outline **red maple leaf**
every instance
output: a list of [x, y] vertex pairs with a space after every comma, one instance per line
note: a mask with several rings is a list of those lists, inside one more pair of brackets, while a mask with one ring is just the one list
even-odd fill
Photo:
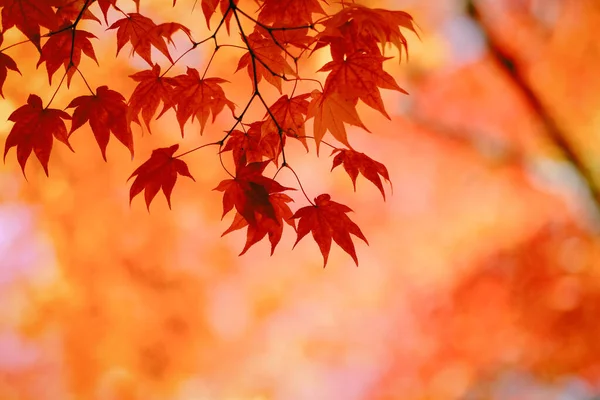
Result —
[[403, 49], [407, 53], [407, 41], [400, 28], [404, 28], [416, 34], [412, 18], [408, 13], [401, 11], [392, 11], [381, 9], [372, 9], [358, 4], [354, 4], [344, 8], [334, 15], [322, 22], [325, 27], [316, 37], [318, 44], [315, 50], [330, 43], [333, 59], [339, 61], [346, 55], [351, 54], [358, 50], [376, 55], [384, 54], [378, 50], [377, 43], [383, 48], [389, 43], [393, 44], [398, 50], [401, 58]]
[[174, 86], [172, 95], [177, 108], [176, 113], [183, 137], [185, 123], [191, 117], [193, 122], [194, 116], [200, 123], [202, 133], [210, 114], [212, 113], [212, 121], [214, 122], [218, 114], [227, 106], [233, 114], [235, 108], [234, 103], [227, 99], [223, 90], [220, 85], [229, 81], [219, 78], [201, 78], [199, 72], [193, 68], [187, 68], [187, 74], [174, 77], [169, 79], [169, 83]]
[[256, 213], [260, 214], [264, 217], [275, 220], [277, 219], [274, 207], [269, 198], [270, 194], [294, 189], [285, 187], [274, 180], [266, 177], [261, 174], [269, 163], [269, 161], [251, 163], [236, 169], [236, 178], [223, 180], [214, 190], [216, 190], [224, 192], [223, 201], [223, 217], [231, 210], [235, 207], [236, 211], [251, 225], [257, 226]]
[[266, 80], [278, 89], [281, 94], [282, 90], [282, 79], [286, 74], [296, 76], [294, 69], [288, 63], [284, 57], [284, 51], [271, 38], [265, 37], [256, 30], [246, 38], [247, 46], [252, 50], [245, 54], [240, 58], [236, 72], [247, 66], [248, 74], [252, 81], [258, 84], [263, 77]]
[[[19, 70], [15, 61], [11, 57], [7, 55], [0, 51], [0, 96], [4, 97], [3, 91], [2, 91], [4, 83], [5, 83], [7, 75], [9, 69], [17, 72], [21, 74]], [[2, 45], [3, 39], [3, 35], [0, 31], [0, 46]]]
[[318, 245], [324, 258], [324, 267], [326, 266], [330, 250], [332, 239], [347, 253], [352, 257], [358, 267], [358, 261], [353, 242], [350, 235], [351, 233], [369, 244], [367, 240], [362, 233], [360, 228], [345, 214], [352, 211], [349, 207], [331, 200], [329, 194], [321, 194], [315, 200], [315, 205], [307, 206], [300, 209], [292, 216], [292, 219], [299, 218], [297, 233], [297, 239], [293, 247], [305, 236], [310, 232]]
[[356, 192], [356, 180], [359, 173], [374, 184], [380, 191], [385, 201], [385, 194], [381, 180], [380, 175], [388, 182], [391, 184], [387, 168], [381, 163], [372, 159], [363, 153], [360, 153], [353, 150], [336, 149], [332, 151], [332, 155], [338, 152], [333, 161], [332, 170], [339, 165], [343, 164], [345, 170], [348, 174], [353, 182], [354, 189]]
[[132, 132], [127, 121], [127, 105], [123, 96], [119, 93], [110, 89], [106, 86], [97, 87], [97, 91], [95, 95], [82, 96], [78, 97], [71, 101], [67, 108], [76, 107], [73, 113], [71, 129], [69, 135], [88, 121], [99, 147], [104, 160], [106, 161], [106, 148], [109, 142], [110, 132], [122, 143], [129, 149], [132, 156], [134, 152]]
[[319, 71], [331, 71], [328, 76], [325, 83], [324, 94], [327, 95], [334, 92], [340, 93], [343, 97], [352, 100], [360, 99], [366, 104], [379, 111], [389, 119], [388, 113], [387, 115], [378, 87], [395, 90], [407, 94], [407, 92], [400, 88], [392, 76], [383, 70], [382, 64], [386, 58], [382, 56], [358, 53], [354, 53], [338, 61], [332, 61], [323, 66]]
[[151, 70], [141, 71], [129, 76], [134, 80], [139, 82], [131, 96], [128, 103], [129, 108], [128, 113], [128, 119], [140, 125], [139, 116], [141, 111], [142, 117], [147, 128], [151, 133], [150, 122], [157, 110], [161, 101], [163, 104], [163, 108], [157, 119], [161, 116], [174, 105], [171, 86], [169, 84], [169, 78], [160, 77], [160, 66], [156, 63]]
[[318, 154], [320, 143], [326, 131], [330, 131], [333, 136], [339, 141], [349, 147], [350, 147], [345, 129], [344, 122], [364, 129], [369, 132], [360, 119], [356, 110], [356, 101], [351, 101], [343, 97], [337, 93], [332, 93], [326, 96], [317, 90], [312, 92], [312, 99], [309, 105], [307, 115], [307, 119], [314, 118], [314, 126], [313, 133]]
[[258, 121], [251, 124], [246, 131], [236, 130], [232, 131], [221, 151], [222, 152], [232, 151], [233, 159], [237, 169], [242, 167], [248, 163], [261, 162], [265, 156], [268, 160], [276, 160], [281, 152], [281, 139], [277, 133], [271, 132], [263, 136], [262, 131], [263, 121]]
[[150, 19], [138, 13], [129, 13], [127, 16], [113, 23], [108, 29], [117, 29], [117, 54], [128, 41], [132, 46], [132, 53], [136, 53], [150, 65], [154, 65], [151, 58], [151, 48], [154, 47], [164, 55], [173, 64], [165, 39], [170, 41], [173, 34], [179, 30], [181, 30], [189, 36], [191, 34], [189, 29], [178, 23], [165, 23], [157, 25]]
[[27, 160], [33, 151], [40, 162], [47, 176], [48, 174], [48, 164], [53, 142], [53, 137], [64, 143], [73, 151], [68, 141], [67, 130], [64, 121], [66, 119], [71, 119], [71, 116], [62, 110], [43, 108], [42, 99], [36, 95], [32, 94], [28, 99], [27, 104], [22, 106], [16, 110], [9, 116], [9, 120], [15, 122], [6, 140], [4, 154], [4, 161], [10, 148], [17, 146], [17, 159], [24, 174]]
[[[263, 137], [271, 132], [278, 133], [277, 125], [287, 135], [296, 138], [301, 141], [308, 151], [308, 146], [306, 142], [305, 133], [305, 122], [309, 104], [308, 99], [311, 95], [308, 93], [302, 95], [296, 96], [290, 99], [287, 94], [281, 97], [269, 108], [270, 112], [265, 115], [268, 119], [262, 126], [262, 131]], [[275, 121], [270, 116], [273, 115]]]
[[[50, 84], [51, 84], [53, 75], [62, 64], [67, 70], [67, 86], [69, 86], [72, 77], [75, 73], [76, 69], [80, 62], [82, 52], [98, 63], [95, 54], [90, 38], [97, 38], [93, 34], [85, 31], [77, 30], [73, 33], [72, 29], [67, 29], [51, 36], [42, 48], [40, 57], [37, 66], [45, 62]], [[68, 25], [63, 26], [65, 29]]]
[[189, 171], [187, 164], [183, 161], [173, 157], [179, 146], [177, 144], [166, 148], [155, 149], [148, 160], [135, 170], [128, 180], [136, 176], [130, 190], [130, 204], [134, 197], [145, 189], [144, 197], [148, 210], [151, 202], [161, 188], [170, 209], [171, 205], [170, 199], [172, 191], [177, 180], [178, 175], [186, 176], [195, 181]]
[[[201, 6], [206, 20], [207, 26], [210, 30], [210, 22], [211, 18], [216, 11], [218, 6], [221, 12], [225, 17], [225, 22], [228, 33], [229, 29], [230, 20], [233, 14], [230, 10], [230, 0], [202, 0]], [[234, 3], [236, 6], [239, 0], [234, 0]]]
[[40, 27], [44, 27], [50, 30], [56, 30], [60, 22], [57, 17], [54, 10], [49, 2], [36, 0], [0, 0], [0, 4], [2, 20], [2, 33], [14, 26], [18, 29], [40, 50]]
[[[100, 23], [100, 20], [89, 10], [89, 6], [91, 3], [91, 1], [83, 0], [52, 0], [52, 5], [57, 8], [56, 12], [56, 16], [59, 21], [65, 21], [63, 20], [73, 21], [81, 14], [79, 13], [83, 13], [81, 19], [86, 19], [93, 20]], [[85, 4], [86, 8], [83, 12], [82, 11]]]
[[261, 240], [267, 235], [271, 244], [271, 256], [282, 236], [284, 225], [284, 221], [295, 229], [295, 221], [291, 218], [293, 214], [287, 203], [293, 201], [290, 197], [283, 193], [274, 193], [269, 196], [269, 202], [273, 206], [275, 213], [275, 219], [268, 218], [259, 213], [255, 213], [255, 224], [249, 225], [242, 215], [237, 212], [231, 225], [222, 235], [223, 236], [229, 233], [247, 226], [247, 238], [245, 246], [239, 256], [243, 255], [250, 247]]
[[326, 15], [318, 0], [278, 0], [276, 1], [265, 1], [262, 6], [257, 21], [265, 25], [275, 27], [298, 27], [312, 24], [312, 14], [317, 14]]

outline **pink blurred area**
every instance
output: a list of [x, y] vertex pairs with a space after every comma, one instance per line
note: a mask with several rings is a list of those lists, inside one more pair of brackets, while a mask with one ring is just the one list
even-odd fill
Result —
[[[359, 177], [356, 194], [342, 167], [330, 172], [332, 158], [323, 149], [319, 157], [291, 144], [288, 157], [310, 197], [326, 193], [355, 210], [351, 215], [368, 238], [370, 246], [356, 240], [360, 267], [334, 244], [326, 269], [317, 245], [307, 237], [291, 251], [296, 235], [288, 229], [272, 257], [265, 240], [238, 257], [246, 239], [241, 230], [221, 237], [232, 217], [221, 220], [221, 194], [212, 190], [226, 175], [211, 148], [185, 158], [196, 181], [180, 178], [173, 194], [171, 211], [159, 195], [148, 213], [140, 197], [129, 206], [127, 177], [156, 148], [178, 143], [186, 150], [207, 142], [228, 129], [229, 119], [223, 115], [200, 137], [198, 124], [188, 126], [183, 140], [173, 112], [153, 122], [153, 135], [136, 131], [136, 156], [132, 162], [126, 149], [111, 142], [105, 164], [89, 131], [83, 130], [72, 138], [75, 154], [57, 146], [52, 153], [49, 179], [31, 159], [24, 179], [11, 152], [0, 174], [0, 400], [311, 400], [592, 399], [597, 392], [600, 370], [597, 315], [600, 308], [598, 212], [581, 177], [563, 157], [548, 132], [548, 123], [564, 134], [587, 163], [594, 179], [599, 179], [600, 91], [600, 49], [595, 33], [600, 11], [595, 1], [475, 0], [479, 15], [474, 19], [462, 1], [441, 0], [364, 2], [370, 6], [406, 10], [415, 16], [421, 38], [409, 35], [409, 62], [388, 61], [387, 68], [410, 96], [382, 91], [391, 122], [365, 107], [359, 113], [372, 134], [349, 128], [352, 146], [387, 165], [391, 178], [385, 203], [376, 187]], [[82, 65], [93, 88], [109, 82], [112, 89], [130, 94], [135, 83], [124, 77], [147, 67], [139, 58], [127, 59], [125, 50], [115, 59], [114, 33], [88, 21], [86, 25], [101, 39], [94, 42], [101, 69], [91, 63]], [[33, 61], [21, 68], [23, 78], [7, 79], [0, 111], [2, 121], [32, 93], [51, 95], [44, 69], [35, 70]], [[204, 18], [191, 1], [180, 1], [173, 10], [161, 1], [143, 0], [142, 11], [156, 20], [177, 20], [204, 36]], [[243, 72], [224, 77], [232, 82], [224, 88], [240, 107], [251, 89]], [[490, 38], [509, 54], [522, 80], [521, 86], [490, 50]], [[210, 74], [232, 74], [240, 54], [225, 52]], [[182, 66], [203, 67], [211, 53], [203, 48], [184, 57]], [[302, 68], [315, 71], [328, 59], [325, 52], [314, 55]], [[60, 90], [55, 101], [63, 105], [80, 90], [75, 77], [72, 91]], [[282, 170], [281, 184], [296, 186], [294, 177]], [[306, 204], [301, 194], [294, 194], [294, 210]], [[177, 38], [175, 54], [185, 51], [185, 38]], [[4, 140], [12, 125], [0, 123], [0, 135]], [[529, 95], [539, 99], [541, 115]]]

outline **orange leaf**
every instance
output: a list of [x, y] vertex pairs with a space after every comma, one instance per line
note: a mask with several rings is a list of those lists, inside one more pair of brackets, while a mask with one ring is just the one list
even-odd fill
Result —
[[67, 20], [70, 21], [74, 21], [79, 15], [85, 4], [86, 6], [81, 18], [86, 19], [93, 20], [99, 23], [101, 23], [92, 12], [88, 8], [91, 2], [84, 0], [53, 0], [53, 5], [57, 7], [56, 16], [59, 21]]
[[340, 152], [334, 157], [332, 170], [339, 165], [343, 164], [345, 170], [352, 180], [355, 192], [356, 190], [356, 180], [359, 173], [374, 184], [380, 191], [385, 201], [385, 194], [381, 180], [380, 175], [388, 182], [391, 184], [387, 169], [383, 164], [372, 159], [363, 153], [360, 153], [353, 150], [335, 149], [332, 153]]
[[401, 11], [392, 11], [381, 9], [372, 9], [358, 4], [354, 4], [341, 10], [336, 14], [323, 22], [326, 28], [315, 37], [320, 43], [317, 48], [321, 47], [326, 44], [330, 44], [332, 55], [335, 60], [343, 59], [343, 55], [353, 54], [358, 49], [374, 55], [382, 55], [382, 52], [376, 51], [378, 42], [383, 49], [389, 43], [393, 44], [398, 50], [401, 58], [403, 49], [407, 53], [407, 41], [400, 28], [406, 29], [416, 34], [412, 18], [408, 13]]
[[30, 155], [32, 150], [40, 162], [47, 176], [48, 174], [48, 164], [53, 142], [53, 136], [58, 140], [64, 143], [72, 150], [73, 150], [68, 142], [67, 130], [63, 120], [67, 119], [71, 119], [71, 116], [62, 110], [54, 109], [44, 109], [41, 98], [33, 94], [29, 96], [26, 106], [22, 106], [16, 110], [9, 116], [9, 120], [15, 122], [6, 140], [4, 154], [4, 161], [10, 148], [17, 146], [17, 159], [25, 175], [25, 167], [27, 160]]
[[2, 20], [2, 33], [14, 26], [18, 29], [40, 50], [40, 27], [44, 27], [50, 30], [56, 30], [60, 22], [57, 18], [55, 13], [49, 2], [36, 0], [0, 0], [0, 4]]
[[344, 126], [344, 122], [364, 129], [369, 132], [367, 128], [362, 123], [356, 111], [356, 102], [348, 100], [337, 93], [332, 93], [326, 96], [317, 90], [312, 92], [312, 100], [308, 107], [307, 119], [314, 118], [314, 135], [318, 155], [320, 141], [328, 129], [338, 141], [349, 147], [346, 131]]
[[[233, 15], [231, 11], [228, 12], [230, 5], [230, 0], [202, 0], [201, 6], [206, 20], [207, 26], [210, 30], [210, 20], [213, 15], [216, 11], [218, 6], [220, 10], [223, 15], [227, 14], [225, 18], [225, 22], [228, 33], [230, 20]], [[234, 3], [236, 6], [239, 0], [234, 0]]]
[[262, 24], [273, 27], [298, 27], [312, 24], [312, 14], [317, 14], [326, 15], [318, 0], [272, 0], [270, 1], [265, 1], [262, 6], [257, 20]]
[[255, 213], [255, 224], [249, 225], [242, 215], [237, 212], [231, 225], [222, 235], [223, 236], [233, 231], [247, 227], [247, 238], [245, 246], [239, 256], [243, 255], [249, 248], [267, 235], [271, 244], [271, 255], [273, 254], [276, 246], [282, 237], [284, 222], [295, 228], [295, 223], [292, 218], [292, 213], [287, 203], [293, 201], [290, 197], [282, 193], [274, 193], [269, 196], [269, 201], [272, 205], [275, 212], [275, 219], [268, 218], [259, 213]]
[[277, 124], [286, 135], [298, 138], [303, 144], [308, 151], [305, 135], [305, 122], [309, 104], [307, 98], [311, 95], [307, 93], [302, 95], [296, 96], [290, 99], [287, 94], [281, 97], [268, 109], [275, 119], [275, 122], [270, 116], [268, 112], [265, 117], [269, 116], [268, 120], [262, 125], [262, 135], [264, 136], [271, 132], [278, 134]]
[[157, 119], [169, 109], [174, 106], [174, 103], [171, 86], [167, 83], [169, 78], [164, 78], [160, 76], [160, 66], [156, 63], [151, 70], [141, 71], [129, 76], [139, 83], [132, 94], [128, 103], [129, 108], [128, 113], [128, 119], [140, 125], [139, 117], [139, 113], [142, 112], [142, 117], [147, 128], [151, 133], [150, 122], [157, 110], [160, 103], [163, 102], [163, 109]]
[[278, 89], [281, 94], [282, 90], [281, 78], [288, 74], [296, 77], [295, 72], [285, 59], [283, 50], [270, 38], [264, 37], [260, 32], [254, 32], [246, 38], [247, 44], [251, 50], [240, 58], [236, 72], [247, 66], [247, 71], [252, 81], [258, 84], [263, 77], [266, 80]]
[[276, 220], [276, 215], [275, 210], [269, 199], [270, 194], [293, 189], [285, 187], [274, 180], [263, 176], [262, 173], [270, 161], [250, 163], [237, 169], [235, 178], [224, 180], [213, 190], [224, 192], [223, 203], [223, 218], [233, 207], [251, 225], [257, 225], [256, 213], [260, 214], [264, 217]]
[[157, 25], [150, 19], [138, 13], [129, 13], [126, 17], [119, 20], [112, 24], [108, 29], [117, 29], [117, 54], [128, 41], [132, 46], [132, 53], [136, 53], [150, 65], [154, 65], [151, 59], [151, 48], [154, 47], [164, 55], [173, 64], [165, 39], [169, 40], [174, 33], [181, 30], [189, 36], [190, 32], [188, 28], [178, 23], [165, 23]]
[[332, 239], [347, 253], [352, 257], [358, 267], [358, 261], [353, 242], [350, 235], [351, 233], [369, 244], [367, 240], [362, 233], [360, 228], [345, 214], [352, 211], [350, 208], [344, 205], [330, 200], [330, 195], [326, 194], [321, 194], [315, 200], [315, 205], [304, 207], [298, 210], [291, 218], [294, 219], [299, 218], [297, 233], [297, 239], [293, 247], [305, 236], [310, 232], [318, 245], [324, 258], [324, 267], [326, 266], [330, 250]]
[[233, 103], [226, 98], [223, 90], [220, 85], [229, 81], [219, 78], [206, 78], [202, 79], [196, 69], [188, 67], [186, 75], [180, 75], [173, 78], [169, 78], [169, 83], [174, 86], [172, 96], [177, 107], [176, 112], [182, 135], [183, 136], [184, 130], [184, 126], [188, 119], [196, 117], [200, 124], [202, 133], [211, 112], [213, 123], [217, 115], [227, 106], [233, 113], [235, 107]]
[[[7, 74], [9, 69], [17, 72], [21, 74], [19, 70], [15, 61], [9, 56], [1, 52], [0, 53], [0, 96], [4, 97], [2, 89], [4, 84], [6, 80]], [[0, 33], [0, 46], [3, 41], [3, 35], [4, 34]]]
[[[42, 47], [41, 54], [37, 67], [45, 61], [50, 85], [52, 82], [52, 77], [62, 64], [67, 71], [67, 86], [69, 86], [72, 77], [76, 72], [76, 70], [81, 60], [81, 54], [82, 52], [98, 63], [90, 38], [97, 38], [93, 34], [85, 31], [75, 30], [74, 35], [72, 29], [68, 29], [51, 36]], [[63, 25], [64, 28], [69, 25]], [[72, 63], [73, 67], [69, 67]]]
[[387, 59], [383, 56], [355, 53], [340, 61], [331, 61], [324, 66], [318, 71], [331, 71], [328, 76], [325, 83], [324, 93], [327, 95], [334, 92], [340, 93], [342, 96], [351, 100], [360, 99], [371, 107], [379, 111], [389, 119], [384, 106], [378, 87], [395, 90], [399, 91], [403, 93], [408, 93], [399, 87], [392, 76], [383, 70], [382, 63]]
[[272, 132], [263, 137], [261, 133], [264, 121], [258, 121], [251, 124], [246, 133], [239, 130], [234, 130], [229, 136], [226, 143], [220, 152], [232, 151], [234, 162], [237, 168], [243, 167], [246, 163], [261, 162], [265, 156], [268, 160], [276, 160], [281, 152], [281, 139], [277, 133]]
[[99, 146], [104, 160], [106, 161], [106, 148], [108, 144], [111, 130], [115, 137], [129, 149], [132, 156], [134, 152], [132, 132], [127, 122], [127, 105], [123, 96], [119, 93], [110, 89], [106, 86], [102, 86], [97, 89], [96, 95], [82, 96], [78, 97], [71, 101], [67, 108], [76, 107], [73, 113], [73, 117], [72, 126], [69, 135], [88, 121]]
[[128, 180], [136, 176], [130, 190], [130, 204], [134, 197], [145, 189], [145, 200], [148, 210], [151, 202], [161, 188], [170, 209], [171, 205], [170, 199], [172, 191], [177, 180], [178, 175], [186, 176], [195, 181], [189, 171], [187, 164], [183, 161], [173, 157], [179, 146], [177, 144], [166, 148], [155, 149], [148, 160], [134, 171]]

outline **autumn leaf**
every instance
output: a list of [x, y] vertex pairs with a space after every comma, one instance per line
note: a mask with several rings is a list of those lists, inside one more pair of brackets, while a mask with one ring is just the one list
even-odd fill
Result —
[[214, 122], [218, 114], [227, 106], [233, 114], [235, 108], [234, 104], [226, 98], [223, 90], [220, 85], [229, 81], [219, 78], [201, 78], [199, 72], [193, 68], [187, 68], [187, 74], [168, 79], [173, 88], [172, 97], [175, 103], [177, 119], [183, 136], [185, 123], [191, 117], [193, 122], [195, 117], [200, 123], [202, 134], [211, 112], [212, 114], [212, 122]]
[[331, 200], [329, 194], [321, 194], [315, 200], [315, 205], [307, 206], [300, 209], [290, 218], [294, 219], [299, 218], [297, 233], [297, 239], [293, 247], [305, 236], [310, 232], [318, 245], [324, 258], [324, 267], [326, 266], [331, 246], [332, 239], [347, 253], [352, 257], [358, 267], [358, 261], [353, 242], [350, 235], [351, 233], [369, 244], [367, 240], [362, 233], [360, 228], [345, 214], [352, 211], [349, 207]]
[[[56, 18], [60, 21], [68, 20], [69, 21], [73, 21], [81, 14], [83, 19], [93, 20], [100, 23], [100, 21], [88, 8], [91, 2], [86, 0], [52, 0], [53, 6], [57, 8], [56, 13]], [[86, 7], [82, 14], [82, 11], [84, 6]]]
[[[280, 97], [269, 109], [270, 113], [266, 112], [265, 117], [269, 117], [266, 122], [262, 125], [262, 135], [265, 136], [272, 132], [279, 134], [277, 125], [288, 136], [294, 137], [301, 141], [305, 148], [308, 150], [308, 146], [306, 142], [305, 122], [309, 104], [308, 99], [311, 95], [308, 93], [291, 98], [287, 95]], [[271, 114], [275, 119], [271, 118]]]
[[[2, 89], [7, 77], [7, 74], [9, 69], [17, 72], [21, 74], [19, 70], [15, 61], [11, 57], [7, 55], [0, 51], [0, 96], [4, 97]], [[3, 35], [0, 31], [0, 46], [2, 45], [3, 39]]]
[[[233, 14], [230, 10], [230, 0], [202, 0], [201, 7], [206, 20], [207, 26], [210, 30], [210, 22], [211, 18], [219, 7], [221, 12], [225, 19], [225, 23], [228, 33], [229, 31], [230, 20]], [[236, 6], [239, 0], [234, 0], [234, 3]]]
[[75, 73], [80, 62], [82, 52], [98, 63], [90, 38], [96, 38], [96, 36], [88, 32], [79, 30], [72, 31], [71, 29], [67, 29], [51, 36], [42, 48], [40, 58], [37, 64], [37, 68], [45, 61], [50, 85], [52, 82], [52, 76], [62, 64], [67, 71], [67, 86], [69, 86], [72, 77]]
[[399, 50], [399, 59], [401, 59], [403, 50], [407, 54], [407, 40], [401, 30], [403, 28], [416, 34], [412, 18], [408, 13], [401, 11], [393, 11], [381, 9], [373, 9], [357, 4], [353, 4], [341, 10], [321, 23], [326, 27], [315, 38], [319, 43], [315, 48], [320, 48], [327, 44], [331, 45], [331, 53], [334, 60], [338, 61], [343, 59], [345, 55], [352, 54], [359, 50], [375, 55], [384, 55], [378, 50], [377, 43], [384, 49], [389, 42]]
[[390, 74], [384, 71], [382, 65], [385, 57], [374, 55], [355, 53], [339, 61], [332, 61], [323, 66], [319, 71], [331, 71], [328, 76], [325, 83], [324, 94], [328, 95], [333, 92], [340, 93], [342, 97], [352, 100], [361, 99], [364, 103], [381, 112], [385, 117], [389, 119], [389, 115], [387, 114], [379, 91], [379, 87], [387, 89], [396, 90], [406, 94], [408, 93], [400, 88]]
[[247, 44], [251, 50], [245, 54], [240, 58], [236, 72], [247, 66], [248, 76], [257, 84], [264, 78], [266, 80], [278, 89], [281, 94], [282, 90], [282, 77], [289, 75], [296, 76], [295, 72], [285, 59], [283, 51], [273, 40], [265, 37], [258, 32], [254, 32], [246, 38]]
[[141, 112], [145, 125], [151, 133], [150, 122], [157, 110], [161, 102], [163, 103], [163, 108], [157, 119], [175, 104], [172, 93], [172, 89], [169, 83], [169, 78], [160, 77], [160, 66], [156, 63], [151, 70], [141, 71], [129, 76], [134, 80], [139, 82], [131, 96], [128, 103], [129, 108], [128, 113], [128, 119], [140, 125], [139, 115]]
[[344, 126], [344, 122], [365, 129], [368, 133], [369, 131], [362, 123], [356, 111], [356, 103], [346, 99], [337, 93], [332, 93], [326, 96], [317, 90], [312, 92], [312, 99], [308, 107], [307, 120], [314, 117], [314, 127], [313, 131], [317, 152], [319, 151], [319, 145], [326, 131], [330, 131], [333, 136], [340, 142], [346, 146], [351, 147], [348, 141], [346, 131]]
[[144, 196], [148, 211], [150, 204], [161, 188], [169, 207], [171, 209], [171, 203], [170, 199], [172, 191], [177, 180], [178, 175], [186, 176], [194, 180], [189, 171], [187, 164], [183, 161], [173, 157], [179, 146], [178, 144], [165, 148], [155, 149], [148, 160], [135, 170], [128, 180], [136, 176], [130, 190], [130, 201], [143, 190], [145, 190]]
[[220, 152], [232, 151], [233, 159], [237, 169], [242, 167], [248, 163], [261, 162], [265, 157], [270, 160], [277, 160], [281, 151], [281, 139], [277, 133], [271, 132], [263, 137], [262, 132], [263, 121], [258, 121], [251, 124], [246, 131], [234, 130], [229, 136], [226, 143]]
[[240, 167], [236, 171], [236, 178], [223, 180], [214, 190], [224, 192], [223, 201], [223, 217], [235, 207], [236, 211], [251, 225], [256, 225], [257, 223], [255, 212], [265, 217], [275, 220], [277, 219], [274, 207], [269, 198], [271, 194], [294, 189], [285, 187], [274, 180], [266, 177], [261, 174], [269, 163], [269, 161], [251, 163]]
[[151, 48], [153, 47], [162, 53], [172, 64], [173, 61], [170, 55], [165, 39], [169, 40], [174, 33], [180, 30], [189, 36], [190, 32], [188, 28], [178, 23], [165, 23], [157, 25], [150, 19], [138, 13], [129, 13], [127, 16], [113, 23], [108, 29], [117, 29], [117, 55], [126, 43], [130, 42], [132, 46], [132, 53], [136, 53], [150, 65], [154, 65], [151, 58]]
[[123, 96], [119, 93], [110, 89], [106, 86], [100, 86], [97, 90], [95, 95], [82, 96], [78, 97], [71, 101], [67, 108], [75, 108], [72, 119], [72, 126], [69, 135], [88, 121], [90, 126], [101, 151], [103, 159], [106, 161], [106, 148], [109, 142], [110, 132], [122, 143], [129, 149], [132, 156], [134, 152], [132, 132], [127, 122], [127, 105]]
[[334, 158], [331, 170], [341, 164], [343, 164], [345, 170], [348, 174], [353, 182], [354, 189], [356, 192], [356, 180], [359, 173], [374, 184], [380, 191], [385, 201], [385, 194], [381, 180], [380, 175], [388, 182], [391, 184], [387, 169], [383, 164], [372, 159], [363, 153], [360, 153], [353, 150], [335, 149], [332, 154], [338, 153]]
[[265, 1], [262, 5], [257, 20], [262, 24], [273, 27], [298, 27], [312, 24], [312, 14], [317, 14], [326, 15], [318, 0], [279, 0], [277, 1]]
[[284, 226], [283, 221], [295, 229], [295, 222], [291, 218], [293, 214], [287, 203], [293, 201], [290, 197], [283, 193], [274, 193], [269, 195], [269, 203], [273, 206], [275, 213], [275, 219], [269, 218], [259, 213], [255, 213], [255, 224], [249, 225], [242, 215], [237, 212], [231, 225], [222, 235], [223, 236], [234, 231], [248, 226], [246, 243], [242, 251], [239, 255], [243, 255], [250, 247], [261, 240], [267, 235], [271, 244], [271, 255], [273, 255], [274, 251], [282, 236]]
[[10, 148], [17, 146], [17, 159], [25, 175], [25, 166], [32, 150], [40, 162], [47, 176], [48, 174], [48, 164], [53, 142], [53, 137], [67, 145], [73, 151], [68, 141], [67, 130], [64, 121], [72, 118], [71, 116], [62, 110], [43, 108], [42, 99], [36, 95], [32, 94], [29, 97], [26, 105], [22, 106], [16, 110], [9, 116], [9, 120], [15, 122], [6, 140], [4, 154], [4, 161]]
[[2, 20], [2, 32], [4, 33], [10, 28], [14, 26], [18, 29], [40, 50], [40, 26], [52, 30], [56, 30], [60, 22], [57, 18], [55, 13], [49, 2], [36, 0], [0, 0], [0, 4]]

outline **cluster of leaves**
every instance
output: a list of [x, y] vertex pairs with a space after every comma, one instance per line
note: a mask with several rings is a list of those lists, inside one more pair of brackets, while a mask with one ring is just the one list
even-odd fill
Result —
[[[198, 119], [203, 133], [208, 120], [227, 110], [231, 112], [232, 126], [222, 138], [175, 156], [178, 145], [154, 150], [149, 159], [133, 172], [130, 200], [143, 191], [147, 207], [161, 188], [169, 204], [172, 191], [179, 175], [193, 178], [181, 157], [208, 146], [219, 146], [218, 156], [231, 155], [236, 170], [225, 180], [214, 189], [223, 192], [223, 216], [235, 208], [234, 220], [226, 233], [247, 227], [247, 241], [242, 253], [267, 235], [274, 251], [286, 223], [297, 231], [296, 243], [310, 232], [321, 250], [326, 265], [332, 239], [358, 263], [351, 234], [367, 242], [359, 227], [347, 216], [351, 208], [331, 200], [328, 194], [320, 194], [312, 201], [304, 192], [298, 176], [287, 161], [285, 153], [286, 140], [298, 140], [308, 149], [307, 138], [315, 141], [317, 154], [321, 143], [331, 147], [335, 156], [332, 169], [341, 164], [355, 183], [359, 173], [375, 184], [385, 198], [381, 177], [390, 182], [385, 166], [351, 147], [347, 136], [346, 124], [366, 129], [356, 110], [359, 100], [388, 117], [380, 93], [381, 88], [404, 92], [383, 68], [385, 46], [392, 45], [398, 49], [400, 59], [408, 47], [402, 29], [415, 32], [411, 16], [405, 12], [374, 9], [348, 2], [330, 5], [324, 0], [256, 0], [259, 9], [251, 13], [236, 0], [201, 0], [201, 8], [209, 28], [217, 16], [220, 20], [209, 36], [196, 42], [190, 29], [177, 22], [157, 23], [140, 13], [140, 0], [0, 0], [2, 27], [0, 45], [6, 31], [15, 27], [27, 40], [0, 49], [0, 95], [9, 70], [19, 73], [18, 65], [6, 52], [17, 44], [32, 43], [40, 52], [37, 65], [45, 64], [50, 83], [61, 66], [65, 70], [57, 91], [78, 73], [91, 94], [74, 98], [67, 106], [73, 113], [50, 107], [56, 91], [45, 107], [39, 95], [31, 94], [26, 103], [8, 117], [14, 124], [6, 140], [4, 158], [14, 146], [22, 171], [33, 150], [46, 173], [54, 138], [69, 146], [69, 135], [88, 123], [104, 158], [111, 133], [134, 154], [132, 124], [144, 125], [149, 129], [160, 105], [162, 109], [157, 118], [173, 108], [183, 134], [187, 121]], [[104, 85], [92, 90], [79, 67], [83, 54], [97, 62], [92, 41], [95, 35], [79, 28], [83, 20], [103, 24], [98, 17], [98, 8], [108, 29], [116, 32], [117, 51], [130, 44], [132, 56], [137, 55], [149, 64], [149, 68], [131, 75], [137, 86], [128, 100], [120, 93]], [[242, 49], [236, 72], [245, 69], [252, 84], [252, 91], [246, 104], [239, 113], [226, 95], [224, 78], [206, 76], [216, 53], [223, 47]], [[292, 200], [284, 191], [293, 190], [264, 175], [265, 169], [270, 163], [293, 172], [309, 204], [293, 213], [288, 205]], [[188, 67], [184, 75], [166, 76], [182, 57], [205, 43], [214, 44], [213, 53], [203, 72]], [[329, 73], [324, 83], [301, 77], [298, 60], [324, 48], [329, 48], [332, 59], [318, 70]], [[169, 48], [176, 33], [187, 35], [191, 46], [174, 61]], [[262, 103], [266, 112], [262, 121], [247, 121], [246, 112], [254, 102]], [[265, 82], [275, 87], [282, 96], [271, 105], [259, 90]], [[316, 87], [311, 93], [295, 93], [300, 80], [312, 81]], [[170, 65], [163, 72], [160, 65], [152, 59], [152, 48], [162, 54]], [[217, 35], [224, 27], [233, 43], [218, 43]], [[327, 132], [345, 147], [339, 148], [323, 140]], [[306, 136], [306, 123], [313, 119], [313, 136]], [[121, 7], [135, 7], [135, 12], [125, 12]], [[109, 16], [120, 16], [109, 25]], [[284, 84], [291, 89], [284, 95]], [[67, 119], [71, 121], [70, 131], [66, 126]]]

